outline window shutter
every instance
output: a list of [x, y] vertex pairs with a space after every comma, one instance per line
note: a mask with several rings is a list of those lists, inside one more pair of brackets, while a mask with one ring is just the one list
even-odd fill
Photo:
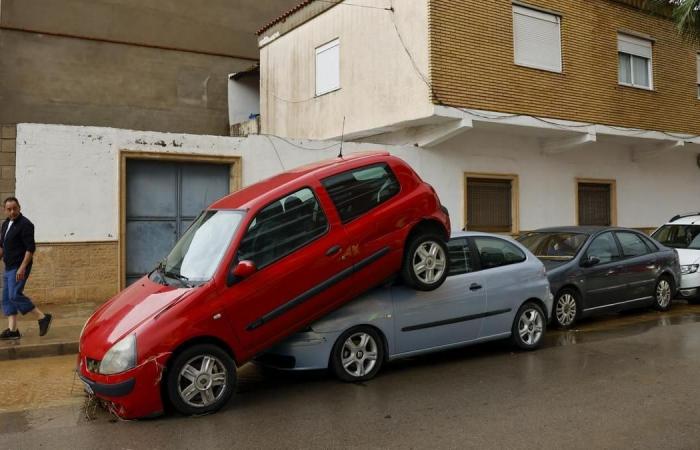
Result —
[[697, 83], [700, 84], [700, 54], [698, 54], [697, 56], [696, 54], [697, 78]]
[[579, 225], [592, 225], [611, 226], [611, 188], [609, 184], [595, 183], [579, 183], [578, 188], [578, 195]]
[[316, 66], [315, 70], [316, 78], [316, 87], [315, 92], [317, 96], [340, 88], [340, 76], [339, 43], [339, 39], [334, 40], [316, 49]]
[[490, 179], [468, 178], [467, 183], [467, 229], [472, 230], [495, 232], [510, 232], [512, 228], [512, 189], [510, 180]]
[[514, 5], [513, 10], [513, 28], [515, 64], [558, 72], [562, 72], [561, 53], [560, 20], [558, 16]]
[[618, 34], [618, 51], [629, 54], [649, 59], [652, 59], [652, 46], [651, 41], [623, 34]]

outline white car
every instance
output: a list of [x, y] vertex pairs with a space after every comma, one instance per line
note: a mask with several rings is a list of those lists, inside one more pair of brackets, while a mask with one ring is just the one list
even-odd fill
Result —
[[689, 303], [700, 303], [700, 212], [673, 216], [669, 222], [662, 226], [653, 233], [652, 237], [666, 246], [675, 248], [679, 255], [682, 278], [679, 292], [681, 297], [688, 299]]

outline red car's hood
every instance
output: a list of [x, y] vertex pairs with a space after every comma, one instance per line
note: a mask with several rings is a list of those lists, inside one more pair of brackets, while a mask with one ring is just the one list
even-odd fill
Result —
[[174, 302], [189, 294], [193, 290], [189, 288], [182, 288], [176, 289], [172, 287], [155, 283], [144, 277], [123, 291], [119, 293], [96, 311], [87, 322], [80, 338], [80, 345], [81, 353], [96, 359], [101, 359], [111, 346], [132, 330], [145, 321], [151, 318]]

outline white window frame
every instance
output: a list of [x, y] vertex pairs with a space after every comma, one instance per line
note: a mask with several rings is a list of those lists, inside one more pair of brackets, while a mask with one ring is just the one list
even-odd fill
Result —
[[[314, 81], [315, 79], [314, 88], [315, 96], [320, 96], [339, 90], [341, 86], [340, 79], [340, 38], [336, 38], [331, 41], [316, 48], [314, 61], [315, 65], [314, 70]], [[319, 90], [318, 81], [318, 59], [320, 54], [338, 47], [338, 56], [337, 79], [335, 84], [323, 90]]]
[[[653, 40], [645, 39], [623, 33], [618, 33], [617, 39], [618, 43], [618, 84], [624, 86], [647, 90], [654, 90], [653, 69]], [[649, 86], [635, 83], [633, 66], [632, 61], [632, 57], [642, 58], [647, 60], [647, 74], [649, 81]], [[630, 71], [631, 83], [628, 83], [620, 81], [620, 65], [619, 54], [624, 54], [630, 56]]]
[[[533, 68], [555, 73], [563, 73], [563, 61], [561, 31], [561, 16], [553, 12], [546, 11], [523, 4], [514, 2], [512, 5], [513, 23], [513, 39], [514, 63], [519, 66]], [[546, 21], [556, 23], [558, 32], [557, 35], [557, 44], [559, 51], [558, 65], [555, 67], [532, 63], [518, 59], [515, 50], [516, 41], [517, 37], [515, 31], [515, 18], [516, 14], [527, 16], [532, 18]]]

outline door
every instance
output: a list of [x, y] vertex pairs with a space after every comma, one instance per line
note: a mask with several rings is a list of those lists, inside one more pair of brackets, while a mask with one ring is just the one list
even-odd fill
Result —
[[358, 268], [355, 278], [361, 277], [362, 282], [356, 284], [356, 294], [362, 293], [360, 288], [377, 285], [398, 271], [401, 263], [402, 253], [397, 251], [403, 244], [399, 239], [403, 218], [407, 213], [397, 202], [387, 202], [399, 193], [400, 187], [397, 179], [387, 164], [379, 163], [354, 169], [323, 179], [322, 183], [335, 208], [350, 240], [349, 244], [353, 250], [353, 259]]
[[621, 260], [621, 254], [612, 232], [605, 232], [593, 238], [582, 260], [592, 256], [598, 258], [599, 263], [591, 267], [582, 268], [584, 282], [583, 286], [584, 292], [584, 304], [583, 309], [597, 308], [621, 301], [625, 298], [626, 283], [623, 274], [623, 266]]
[[336, 221], [330, 221], [313, 189], [307, 187], [284, 196], [261, 209], [250, 223], [239, 245], [236, 260], [250, 260], [256, 265], [257, 271], [247, 278], [238, 281], [224, 291], [223, 295], [227, 310], [227, 316], [242, 344], [243, 354], [236, 355], [246, 360], [338, 306], [349, 298], [352, 286], [350, 276], [352, 268], [351, 258], [346, 255], [347, 239], [341, 225]]
[[624, 300], [633, 300], [649, 298], [654, 295], [654, 290], [656, 282], [656, 275], [658, 266], [655, 253], [651, 252], [640, 236], [632, 232], [616, 232], [615, 234], [620, 244], [623, 256], [623, 276], [627, 285], [626, 293]]
[[476, 271], [475, 256], [466, 238], [457, 238], [449, 241], [448, 248], [450, 267], [447, 279], [440, 288], [429, 292], [419, 291], [408, 288], [398, 288], [394, 290], [395, 332], [397, 339], [397, 353], [406, 353], [475, 340], [478, 336], [486, 301], [487, 291], [483, 273]]
[[479, 334], [480, 338], [507, 333], [511, 332], [514, 316], [524, 299], [521, 286], [528, 281], [522, 278], [530, 276], [530, 272], [522, 271], [522, 264], [527, 258], [524, 252], [514, 244], [504, 239], [487, 236], [476, 236], [470, 239], [479, 258], [480, 273], [483, 278], [487, 292], [487, 298], [482, 325]]
[[230, 189], [230, 164], [211, 164], [167, 162], [152, 160], [127, 159], [126, 168], [126, 284], [130, 284], [155, 267], [159, 261], [166, 257], [178, 239], [201, 211], [220, 197], [228, 194]]

